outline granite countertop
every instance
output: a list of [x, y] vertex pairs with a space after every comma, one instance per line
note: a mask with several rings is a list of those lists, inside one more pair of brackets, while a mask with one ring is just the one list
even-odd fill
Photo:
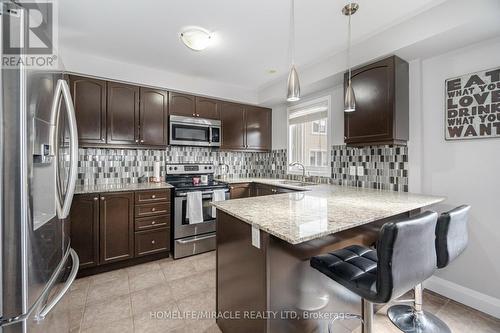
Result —
[[282, 182], [294, 182], [298, 183], [301, 181], [296, 181], [287, 179], [267, 178], [216, 178], [215, 180], [223, 182], [230, 184], [247, 183], [258, 183], [268, 185], [272, 185], [295, 190], [302, 191], [308, 191], [319, 185], [314, 183], [310, 186], [299, 186], [291, 184], [286, 184]]
[[[245, 222], [257, 226], [262, 230], [292, 244], [297, 244], [392, 216], [438, 203], [446, 199], [444, 197], [344, 186], [319, 184], [303, 187], [285, 186], [303, 191], [292, 193], [288, 193], [215, 202], [213, 205], [219, 209]], [[244, 178], [219, 180], [232, 183], [255, 182], [280, 186], [283, 180], [277, 179]]]
[[125, 191], [138, 191], [143, 190], [166, 189], [173, 188], [173, 186], [164, 182], [159, 183], [140, 183], [118, 184], [113, 184], [91, 185], [77, 185], [75, 189], [75, 194], [96, 193], [116, 192]]

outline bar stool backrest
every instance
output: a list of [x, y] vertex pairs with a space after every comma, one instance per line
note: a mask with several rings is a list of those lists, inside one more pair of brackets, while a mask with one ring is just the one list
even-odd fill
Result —
[[377, 246], [378, 263], [377, 264], [377, 292], [380, 303], [387, 302], [397, 297], [414, 288], [414, 286], [421, 283], [434, 274], [436, 267], [435, 233], [438, 214], [434, 212], [427, 211], [418, 215], [402, 221], [385, 223], [381, 229]]
[[435, 234], [435, 242], [437, 257], [437, 268], [445, 268], [449, 263], [458, 257], [465, 249], [468, 243], [468, 216], [471, 207], [467, 205], [462, 205], [447, 212], [440, 215], [437, 224]]

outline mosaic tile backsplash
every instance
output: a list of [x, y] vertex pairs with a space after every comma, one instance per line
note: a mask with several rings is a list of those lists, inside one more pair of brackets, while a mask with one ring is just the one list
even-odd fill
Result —
[[[358, 148], [354, 147], [348, 147], [344, 145], [333, 146], [332, 153], [332, 178], [335, 184], [399, 191], [408, 192], [408, 147], [404, 146], [370, 146]], [[349, 170], [351, 166], [362, 166], [364, 170], [363, 175], [350, 175]]]
[[[79, 158], [78, 183], [84, 185], [136, 183], [141, 176], [149, 177], [153, 175], [153, 163], [157, 161], [161, 162], [161, 176], [165, 176], [165, 163], [211, 163], [216, 166], [215, 177], [225, 172], [225, 164], [229, 165], [229, 177], [254, 177], [299, 179], [298, 175], [287, 175], [287, 151], [283, 149], [269, 152], [235, 152], [221, 151], [217, 149], [193, 147], [177, 147], [173, 146], [163, 150], [139, 150], [84, 148], [79, 149]], [[403, 191], [408, 191], [408, 147], [376, 146], [357, 148], [341, 145], [332, 147], [331, 155], [332, 177], [310, 177], [310, 180], [321, 183], [327, 183]], [[356, 176], [349, 175], [349, 166], [363, 166], [365, 174]]]
[[[161, 176], [165, 177], [165, 163], [213, 163], [216, 167], [215, 176], [225, 172], [226, 167], [222, 164], [229, 165], [229, 177], [258, 177], [275, 178], [286, 172], [286, 155], [273, 152], [230, 152], [209, 148], [187, 147], [169, 147], [165, 150], [135, 150], [115, 149], [83, 148], [79, 149], [78, 178], [79, 184], [88, 185], [132, 183], [137, 183], [140, 176], [153, 177], [153, 163], [157, 161], [161, 162]], [[274, 162], [276, 166], [274, 171], [271, 166]]]

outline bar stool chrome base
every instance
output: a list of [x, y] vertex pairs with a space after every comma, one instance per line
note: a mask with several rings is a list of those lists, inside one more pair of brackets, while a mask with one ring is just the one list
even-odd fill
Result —
[[404, 305], [395, 305], [388, 308], [387, 314], [392, 323], [398, 327], [402, 331], [406, 333], [451, 333], [450, 328], [440, 319], [434, 315], [426, 311], [416, 311], [412, 306]]

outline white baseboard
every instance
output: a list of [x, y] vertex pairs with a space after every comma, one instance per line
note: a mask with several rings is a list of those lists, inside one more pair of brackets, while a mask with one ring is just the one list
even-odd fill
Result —
[[500, 299], [495, 298], [449, 281], [435, 276], [433, 276], [424, 282], [423, 287], [463, 304], [500, 319]]

